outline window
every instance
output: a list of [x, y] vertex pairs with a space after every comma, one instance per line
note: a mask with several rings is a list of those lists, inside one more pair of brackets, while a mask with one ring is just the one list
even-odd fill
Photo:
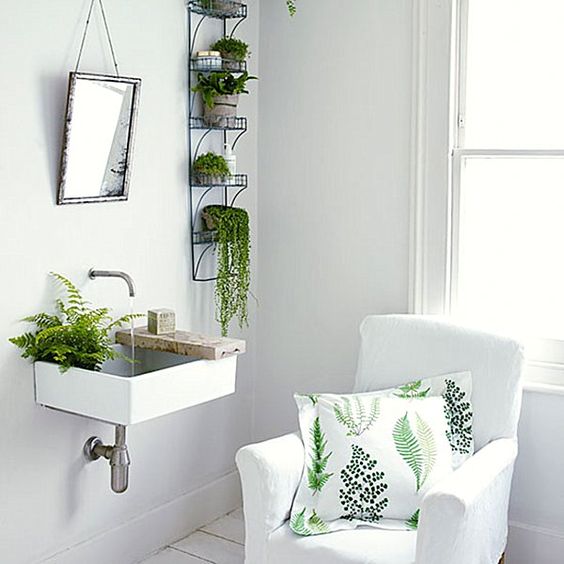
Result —
[[562, 70], [564, 57], [564, 2], [560, 0], [460, 0], [458, 12], [454, 118], [451, 152], [452, 191], [450, 313], [484, 326], [515, 334], [527, 340], [529, 356], [541, 360], [564, 362], [564, 74]]

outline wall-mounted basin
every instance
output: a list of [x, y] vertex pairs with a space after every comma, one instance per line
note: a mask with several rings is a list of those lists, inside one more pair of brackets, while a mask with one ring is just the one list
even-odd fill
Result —
[[[44, 362], [35, 362], [35, 390], [36, 402], [41, 405], [99, 420], [116, 425], [129, 425], [145, 421], [234, 393], [237, 355], [228, 356], [219, 360], [202, 360], [159, 351], [136, 349], [135, 375], [132, 375], [131, 365], [124, 361], [110, 361], [104, 364], [101, 373], [74, 367], [62, 374], [57, 365]], [[132, 351], [127, 347], [115, 346], [130, 357]]]

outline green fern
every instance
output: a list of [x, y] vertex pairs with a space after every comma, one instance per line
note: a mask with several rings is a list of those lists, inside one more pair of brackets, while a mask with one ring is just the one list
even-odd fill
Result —
[[293, 515], [290, 520], [290, 526], [291, 530], [300, 535], [305, 536], [309, 536], [313, 533], [307, 526], [305, 522], [305, 514], [306, 508], [304, 507], [302, 511]]
[[394, 394], [394, 395], [403, 399], [421, 399], [427, 397], [430, 390], [430, 388], [423, 390], [421, 388], [422, 384], [422, 380], [417, 380], [403, 385], [398, 388], [399, 392]]
[[421, 480], [420, 485], [423, 486], [423, 485], [430, 474], [436, 461], [437, 452], [435, 439], [432, 431], [428, 424], [416, 412], [416, 427], [417, 437], [423, 453], [423, 459]]
[[347, 436], [359, 436], [370, 428], [380, 415], [380, 405], [379, 398], [373, 398], [371, 402], [369, 412], [367, 413], [362, 399], [355, 397], [354, 399], [344, 398], [338, 403], [334, 404], [334, 413], [337, 421], [348, 428]]
[[22, 350], [22, 357], [40, 361], [53, 362], [60, 365], [62, 373], [73, 366], [98, 371], [106, 360], [120, 358], [131, 360], [114, 349], [111, 337], [111, 331], [141, 316], [140, 314], [125, 315], [115, 320], [111, 317], [109, 308], [92, 309], [73, 283], [60, 274], [51, 273], [52, 277], [60, 284], [65, 292], [65, 299], [57, 299], [55, 303], [59, 315], [40, 313], [24, 318], [24, 322], [33, 323], [36, 327], [36, 332], [28, 332], [8, 340]]
[[307, 522], [308, 527], [309, 527], [313, 534], [321, 534], [329, 532], [329, 528], [327, 524], [317, 515], [315, 510], [312, 510], [312, 513], [310, 517]]
[[417, 509], [410, 517], [409, 519], [405, 521], [406, 526], [410, 529], [415, 530], [417, 530], [419, 521], [420, 509]]
[[308, 467], [308, 487], [312, 490], [314, 495], [321, 490], [333, 474], [325, 472], [328, 461], [332, 453], [325, 455], [327, 442], [325, 436], [321, 428], [319, 417], [316, 417], [310, 432], [312, 453], [311, 456], [311, 466]]
[[398, 452], [414, 473], [416, 480], [416, 491], [420, 491], [421, 481], [423, 461], [423, 455], [421, 447], [418, 442], [416, 437], [413, 432], [410, 425], [407, 412], [406, 414], [397, 421], [393, 430], [393, 436], [396, 448]]
[[295, 0], [286, 0], [286, 3], [290, 16], [294, 16], [296, 14], [297, 10]]
[[305, 536], [328, 533], [329, 529], [328, 525], [317, 515], [315, 510], [312, 510], [310, 517], [306, 520], [305, 511], [306, 513], [306, 508], [304, 507], [301, 512], [293, 515], [290, 520], [290, 526], [291, 530], [300, 535]]

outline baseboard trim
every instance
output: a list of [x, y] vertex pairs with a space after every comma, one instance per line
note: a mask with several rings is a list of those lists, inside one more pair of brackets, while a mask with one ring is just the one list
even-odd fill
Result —
[[553, 529], [532, 525], [515, 521], [509, 521], [509, 538], [507, 554], [507, 560], [508, 564], [530, 564], [534, 562], [536, 564], [561, 564], [564, 551], [564, 531], [560, 531]]
[[168, 502], [113, 528], [42, 559], [40, 564], [101, 564], [133, 564], [142, 560], [162, 547], [181, 539], [202, 526], [241, 506], [241, 494], [239, 477], [237, 471], [231, 471], [210, 483]]

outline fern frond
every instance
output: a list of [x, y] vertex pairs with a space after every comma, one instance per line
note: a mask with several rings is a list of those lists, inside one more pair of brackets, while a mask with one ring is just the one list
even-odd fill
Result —
[[325, 455], [325, 450], [327, 442], [321, 428], [319, 417], [316, 417], [310, 431], [311, 447], [312, 451], [311, 458], [311, 465], [308, 469], [308, 487], [312, 490], [314, 495], [321, 490], [333, 474], [325, 472], [328, 461], [332, 453]]
[[311, 515], [307, 521], [307, 524], [313, 534], [323, 534], [329, 532], [329, 528], [327, 524], [317, 515], [314, 508]]
[[409, 518], [409, 519], [405, 521], [406, 526], [411, 529], [413, 530], [417, 530], [419, 521], [420, 509], [417, 509]]
[[291, 530], [297, 534], [304, 536], [310, 536], [313, 532], [306, 526], [305, 519], [305, 514], [306, 508], [304, 507], [302, 511], [293, 515], [290, 521], [290, 526]]
[[421, 484], [421, 477], [423, 457], [420, 445], [418, 443], [416, 436], [414, 435], [409, 422], [407, 411], [406, 414], [397, 421], [393, 430], [393, 437], [397, 451], [408, 465], [414, 474], [416, 479], [416, 491], [419, 491]]
[[429, 425], [416, 412], [416, 427], [417, 437], [423, 453], [423, 459], [421, 481], [420, 485], [422, 486], [430, 474], [436, 461], [437, 453], [435, 438]]

